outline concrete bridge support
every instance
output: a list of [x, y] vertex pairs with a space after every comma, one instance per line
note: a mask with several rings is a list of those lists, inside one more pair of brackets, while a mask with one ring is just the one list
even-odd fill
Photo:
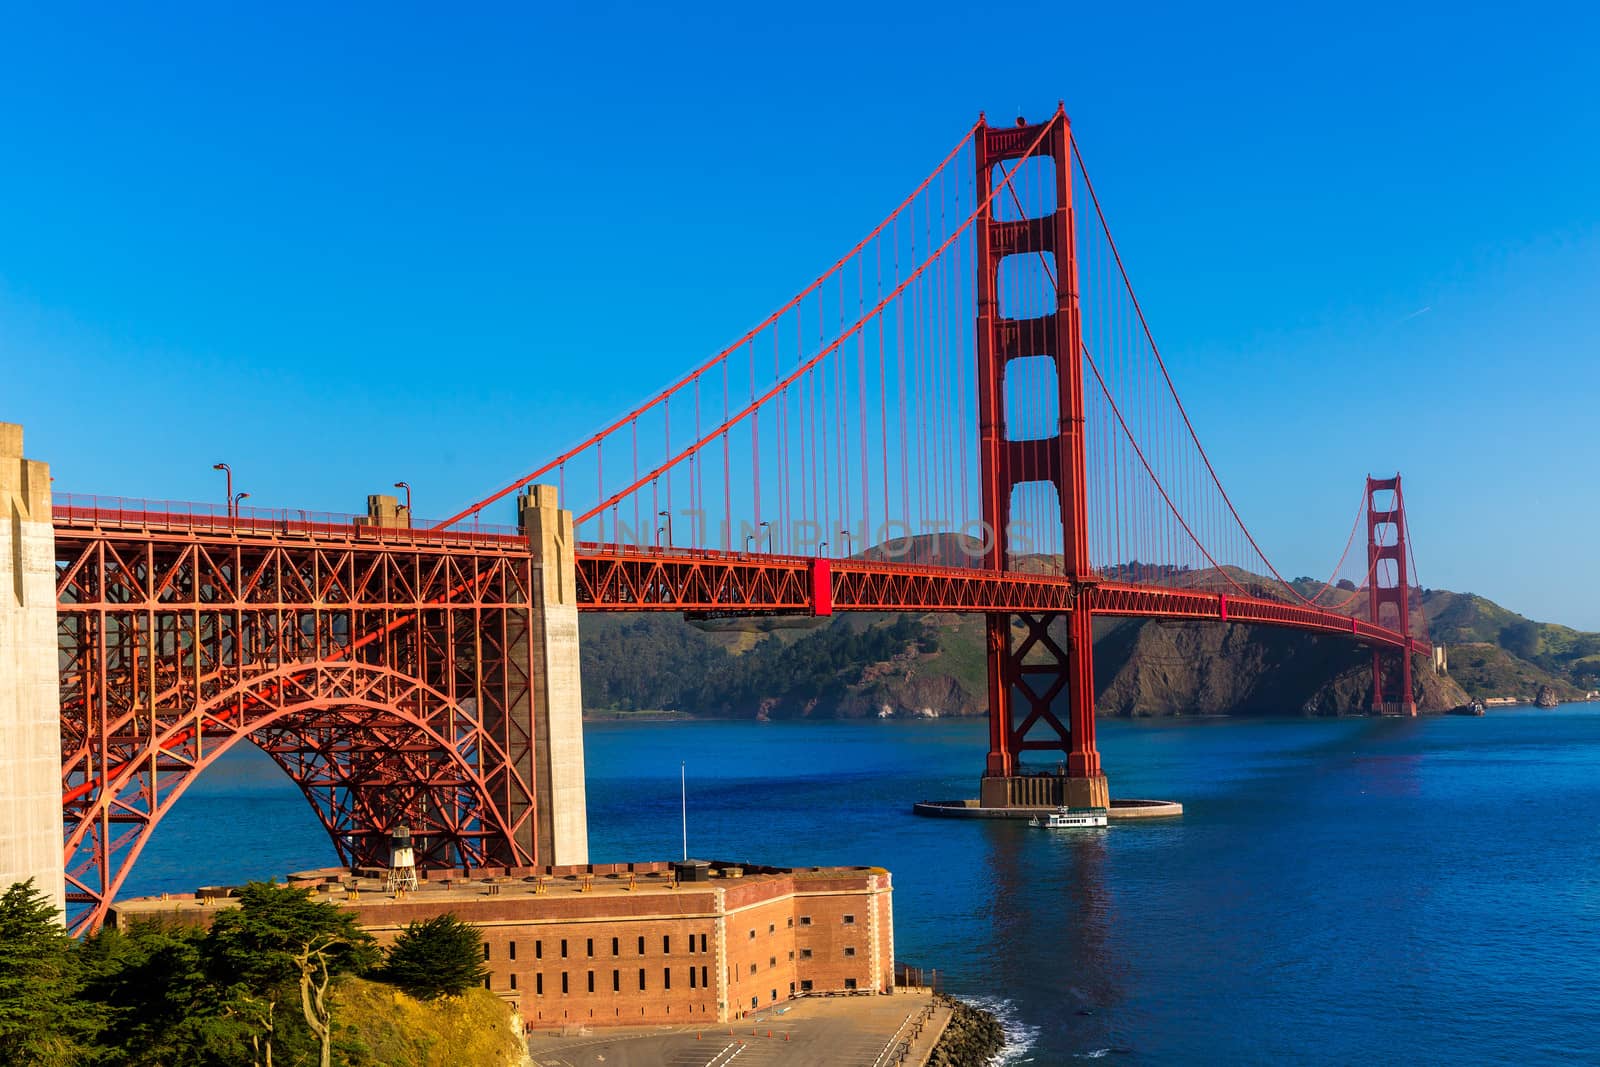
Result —
[[539, 574], [535, 586], [537, 599], [529, 639], [531, 657], [537, 793], [538, 862], [542, 864], [564, 865], [588, 863], [585, 769], [583, 744], [574, 525], [571, 512], [560, 509], [555, 486], [537, 485], [518, 498], [519, 527], [527, 538]]
[[50, 477], [47, 463], [23, 459], [23, 427], [0, 422], [0, 891], [17, 881], [33, 878], [38, 889], [59, 908], [64, 908], [64, 882], [60, 704], [57, 653], [54, 534], [51, 519]]

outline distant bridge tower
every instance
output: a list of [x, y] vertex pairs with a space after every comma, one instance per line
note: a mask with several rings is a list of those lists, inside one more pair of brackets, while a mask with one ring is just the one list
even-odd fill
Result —
[[[1406, 648], [1398, 653], [1373, 648], [1373, 673], [1374, 685], [1372, 711], [1376, 714], [1401, 714], [1414, 716], [1417, 711], [1412, 681], [1412, 638], [1409, 620], [1409, 582], [1406, 521], [1401, 479], [1398, 473], [1391, 479], [1367, 478], [1368, 554], [1370, 581], [1369, 609], [1371, 622], [1406, 634]], [[1399, 658], [1398, 679], [1393, 671], [1385, 672], [1385, 655]], [[1377, 498], [1380, 493], [1392, 494], [1381, 508]]]
[[[976, 339], [982, 514], [990, 530], [986, 569], [1007, 570], [1007, 533], [1014, 489], [1034, 481], [1052, 484], [1059, 500], [1064, 574], [1080, 589], [1098, 579], [1091, 569], [1088, 549], [1081, 330], [1073, 211], [1070, 124], [1060, 107], [1045, 123], [993, 129], [980, 119], [974, 141], [979, 203], [999, 188], [997, 166], [1026, 156], [1037, 139], [1038, 155], [1054, 161], [1055, 210], [1046, 216], [998, 220], [992, 205], [981, 208], [976, 224], [977, 308]], [[986, 616], [990, 747], [979, 799], [987, 807], [1027, 804], [1107, 805], [1110, 799], [1095, 740], [1091, 618], [1086, 606], [1061, 615], [990, 613]], [[1012, 361], [1044, 356], [1054, 362], [1060, 415], [1054, 436], [1024, 439], [1009, 437], [1005, 423], [1007, 370]], [[1053, 256], [1056, 294], [1053, 311], [1033, 318], [1003, 318], [997, 296], [1001, 262], [1010, 256]], [[1021, 775], [1020, 756], [1023, 751], [1060, 752], [1064, 774], [1047, 778]], [[1014, 642], [1013, 619], [1021, 621], [1026, 633]]]

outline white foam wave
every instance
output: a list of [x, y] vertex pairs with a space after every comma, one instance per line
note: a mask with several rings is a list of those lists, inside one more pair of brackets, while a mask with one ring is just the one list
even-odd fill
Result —
[[1008, 999], [989, 997], [963, 998], [971, 1006], [987, 1011], [996, 1017], [1004, 1033], [1005, 1045], [991, 1062], [990, 1067], [1008, 1067], [1036, 1062], [1029, 1053], [1037, 1042], [1040, 1028], [1023, 1021], [1014, 1003]]

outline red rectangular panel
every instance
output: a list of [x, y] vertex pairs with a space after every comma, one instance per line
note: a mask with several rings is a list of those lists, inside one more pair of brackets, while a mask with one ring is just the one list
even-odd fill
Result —
[[816, 616], [832, 616], [833, 606], [831, 582], [831, 560], [824, 558], [814, 558], [810, 563], [809, 570], [812, 614]]

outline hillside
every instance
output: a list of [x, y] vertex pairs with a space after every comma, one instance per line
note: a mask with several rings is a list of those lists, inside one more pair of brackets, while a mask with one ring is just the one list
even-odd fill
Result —
[[[583, 695], [591, 714], [671, 710], [702, 716], [782, 718], [890, 715], [979, 715], [986, 710], [983, 622], [979, 616], [842, 614], [828, 619], [731, 619], [691, 622], [671, 614], [582, 615]], [[1330, 715], [1366, 712], [1371, 696], [1370, 653], [1343, 639], [1245, 625], [1107, 619], [1096, 623], [1097, 711], [1104, 715], [1285, 714]], [[1441, 678], [1420, 658], [1414, 669], [1419, 707], [1438, 712], [1474, 699], [1506, 697], [1530, 701], [1542, 686], [1550, 686], [1561, 700], [1576, 700], [1600, 685], [1600, 635], [1526, 619], [1481, 597], [1441, 590], [1413, 592], [1415, 626], [1449, 649], [1450, 673]]]

